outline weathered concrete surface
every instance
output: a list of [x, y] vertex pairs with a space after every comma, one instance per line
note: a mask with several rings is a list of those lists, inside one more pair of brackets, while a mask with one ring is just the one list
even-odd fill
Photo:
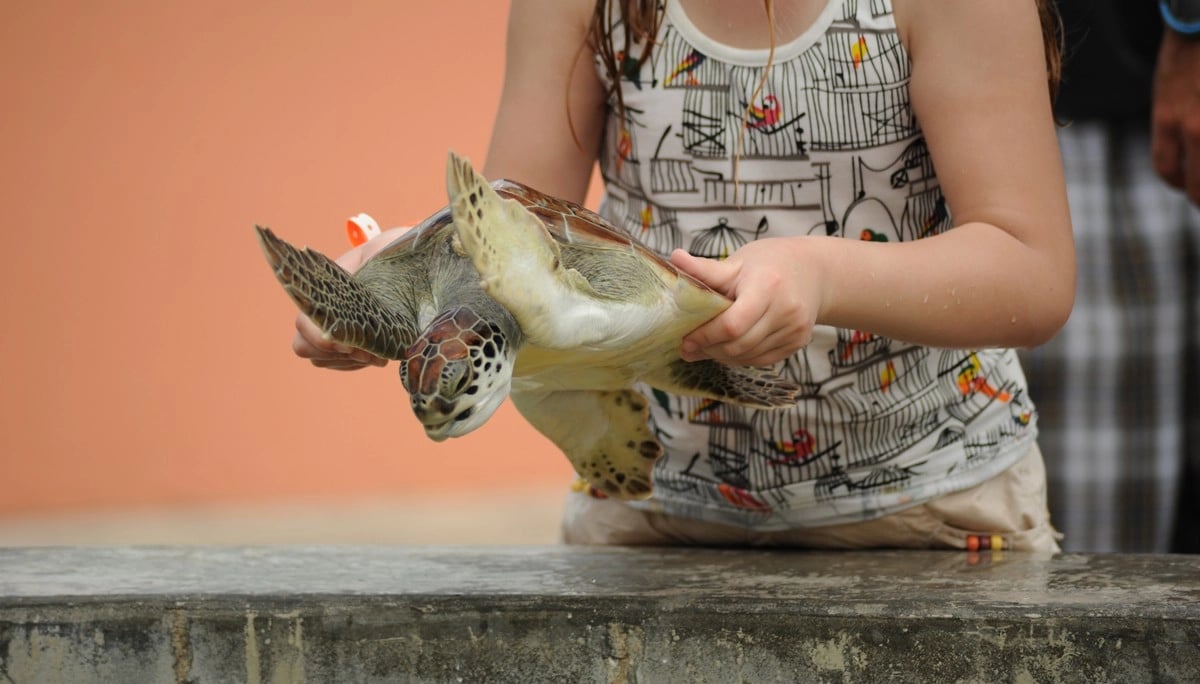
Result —
[[830, 553], [647, 549], [347, 547], [278, 548], [52, 548], [0, 549], [0, 682], [596, 682], [959, 681], [1200, 682], [1200, 557], [1066, 555], [1050, 558], [1008, 553], [910, 552]]

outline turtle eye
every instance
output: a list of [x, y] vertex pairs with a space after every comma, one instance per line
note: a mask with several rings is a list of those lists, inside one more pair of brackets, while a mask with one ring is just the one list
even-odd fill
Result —
[[444, 396], [457, 396], [463, 393], [471, 379], [471, 374], [468, 365], [464, 363], [447, 363], [443, 368], [441, 372], [441, 384]]

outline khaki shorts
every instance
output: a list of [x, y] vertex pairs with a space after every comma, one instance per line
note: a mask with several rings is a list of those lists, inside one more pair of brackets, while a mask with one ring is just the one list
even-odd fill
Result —
[[760, 531], [638, 510], [613, 499], [597, 499], [583, 492], [571, 492], [566, 503], [562, 531], [563, 542], [570, 544], [603, 545], [664, 545], [743, 546], [838, 549], [891, 548], [1039, 551], [1058, 552], [1061, 535], [1051, 526], [1046, 500], [1046, 474], [1041, 452], [1035, 444], [1028, 454], [1007, 470], [979, 485], [881, 518], [838, 525], [771, 531]]

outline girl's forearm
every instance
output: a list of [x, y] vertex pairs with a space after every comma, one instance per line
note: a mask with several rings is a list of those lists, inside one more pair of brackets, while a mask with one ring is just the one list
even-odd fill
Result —
[[797, 238], [790, 243], [801, 263], [813, 259], [822, 273], [824, 286], [816, 322], [870, 332], [923, 345], [967, 348], [1036, 346], [1051, 338], [1065, 322], [1071, 308], [1074, 293], [1072, 260], [1045, 248], [1035, 249], [995, 226], [985, 223], [966, 223], [935, 237], [904, 243], [862, 242], [837, 238]]

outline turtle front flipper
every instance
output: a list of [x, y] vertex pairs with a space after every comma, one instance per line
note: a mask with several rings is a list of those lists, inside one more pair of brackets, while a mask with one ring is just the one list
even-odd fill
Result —
[[781, 408], [795, 405], [804, 388], [768, 370], [751, 367], [732, 367], [710, 360], [691, 362], [677, 360], [644, 378], [645, 382], [658, 389], [680, 394], [706, 397], [753, 408]]
[[[646, 336], [644, 317], [633, 312], [645, 309], [647, 302], [628, 294], [625, 302], [601, 295], [577, 269], [565, 267], [561, 249], [540, 218], [516, 200], [502, 198], [468, 162], [451, 151], [447, 171], [447, 186], [451, 210], [460, 245], [479, 273], [483, 289], [513, 314], [530, 343], [554, 349], [625, 347]], [[649, 292], [651, 299], [658, 294]]]
[[264, 253], [277, 278], [299, 309], [319, 327], [329, 339], [341, 344], [364, 350], [383, 358], [399, 359], [416, 336], [415, 323], [395, 308], [387, 306], [369, 289], [326, 256], [311, 249], [300, 250], [274, 235], [269, 228], [255, 226]]
[[654, 464], [664, 451], [649, 427], [649, 406], [646, 398], [632, 389], [611, 391], [564, 391], [545, 393], [512, 393], [513, 404], [530, 424], [562, 450], [580, 477], [600, 491], [615, 498], [628, 500], [648, 498], [652, 492], [651, 473]]

